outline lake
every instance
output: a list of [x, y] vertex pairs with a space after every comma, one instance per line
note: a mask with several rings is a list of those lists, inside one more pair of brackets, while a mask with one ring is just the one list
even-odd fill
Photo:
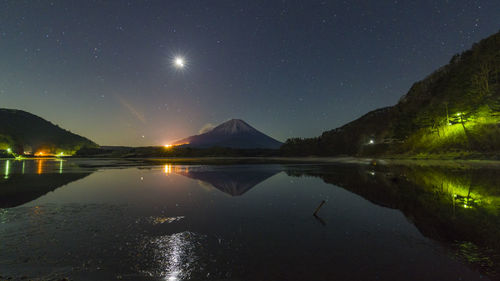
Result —
[[[0, 279], [75, 280], [400, 280], [500, 280], [500, 170], [497, 166], [453, 164], [447, 165], [427, 163], [408, 164], [360, 163], [195, 165], [171, 164], [167, 160], [151, 162], [116, 160], [43, 159], [37, 160], [0, 160]], [[313, 217], [314, 212], [322, 201], [326, 202]]]

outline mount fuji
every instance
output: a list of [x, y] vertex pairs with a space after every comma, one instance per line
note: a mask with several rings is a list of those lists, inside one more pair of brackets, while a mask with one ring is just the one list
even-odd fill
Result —
[[233, 119], [219, 125], [211, 130], [205, 133], [188, 137], [171, 144], [175, 146], [180, 146], [198, 148], [223, 147], [242, 149], [253, 149], [257, 148], [262, 149], [279, 149], [282, 143], [273, 138], [270, 137], [254, 128], [244, 121], [239, 119]]

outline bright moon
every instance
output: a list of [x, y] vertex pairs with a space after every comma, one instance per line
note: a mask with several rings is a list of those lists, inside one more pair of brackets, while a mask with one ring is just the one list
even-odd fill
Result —
[[181, 57], [176, 57], [174, 60], [174, 65], [178, 68], [183, 68], [185, 66], [185, 62], [183, 58]]

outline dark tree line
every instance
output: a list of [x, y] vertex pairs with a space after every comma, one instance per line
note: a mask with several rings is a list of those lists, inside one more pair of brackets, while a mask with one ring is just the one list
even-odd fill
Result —
[[[381, 153], [381, 150], [403, 152], [400, 148], [406, 140], [420, 131], [425, 130], [439, 137], [443, 137], [443, 127], [457, 124], [461, 125], [470, 143], [466, 149], [485, 149], [484, 142], [486, 138], [482, 138], [469, 131], [468, 124], [473, 121], [480, 122], [478, 116], [489, 118], [500, 117], [500, 33], [496, 33], [476, 44], [469, 50], [453, 56], [449, 64], [436, 71], [421, 81], [415, 83], [408, 92], [395, 106], [388, 108], [386, 114], [368, 114], [338, 129], [325, 132], [321, 136], [313, 138], [295, 138], [287, 140], [281, 149], [282, 155], [293, 156], [308, 156], [361, 155], [369, 153]], [[368, 138], [375, 140], [372, 146], [367, 145]], [[492, 126], [490, 134], [495, 134], [496, 130]]]

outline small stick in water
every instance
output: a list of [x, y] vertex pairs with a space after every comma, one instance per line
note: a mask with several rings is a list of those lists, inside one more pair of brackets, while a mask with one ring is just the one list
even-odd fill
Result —
[[321, 208], [326, 202], [327, 201], [323, 200], [316, 209], [314, 213], [312, 214], [315, 216], [317, 216], [317, 214]]

